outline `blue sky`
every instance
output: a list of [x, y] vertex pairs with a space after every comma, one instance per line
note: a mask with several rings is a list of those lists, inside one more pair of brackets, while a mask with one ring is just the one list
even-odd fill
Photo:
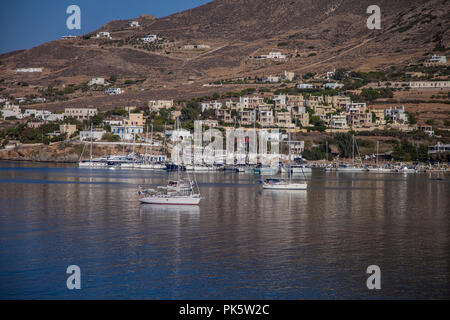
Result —
[[[211, 0], [97, 0], [0, 0], [0, 54], [20, 49], [27, 49], [52, 40], [58, 39], [64, 35], [81, 35], [94, 30], [114, 19], [128, 19], [137, 17], [143, 14], [150, 14], [160, 18], [186, 9], [193, 8], [211, 1]], [[66, 12], [67, 7], [72, 4], [80, 6], [81, 12], [81, 30], [67, 30], [66, 21], [69, 16]]]

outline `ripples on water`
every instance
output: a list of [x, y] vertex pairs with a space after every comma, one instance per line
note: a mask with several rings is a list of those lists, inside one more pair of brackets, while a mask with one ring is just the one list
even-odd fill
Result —
[[[407, 175], [349, 174], [312, 172], [308, 191], [261, 191], [257, 176], [228, 173], [196, 174], [204, 200], [199, 207], [190, 207], [139, 205], [136, 186], [143, 184], [157, 185], [166, 182], [167, 174], [163, 172], [122, 170], [80, 169], [69, 166], [0, 163], [0, 298], [83, 299], [93, 298], [206, 299], [412, 298], [449, 298], [449, 211], [450, 179], [436, 180], [429, 174]], [[382, 272], [382, 291], [369, 291], [366, 287], [366, 268], [373, 264], [379, 265]], [[70, 291], [66, 289], [66, 267], [73, 264], [79, 265], [82, 273], [82, 289]]]

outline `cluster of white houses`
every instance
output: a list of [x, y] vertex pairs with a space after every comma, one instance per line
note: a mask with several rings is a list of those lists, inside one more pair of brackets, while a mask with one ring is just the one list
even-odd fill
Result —
[[[353, 103], [348, 96], [315, 96], [291, 95], [281, 94], [268, 97], [256, 96], [243, 96], [236, 100], [215, 100], [201, 103], [201, 113], [207, 112], [215, 118], [209, 121], [216, 121], [218, 125], [236, 124], [243, 126], [259, 126], [265, 128], [287, 128], [301, 127], [306, 129], [312, 126], [311, 117], [315, 116], [325, 126], [330, 129], [340, 130], [359, 129], [369, 129], [379, 127], [389, 122], [400, 126], [408, 124], [408, 117], [403, 106], [398, 107], [380, 108], [369, 107], [364, 103]], [[154, 102], [149, 106], [153, 111], [170, 106], [162, 103], [159, 105]]]
[[53, 113], [47, 110], [29, 109], [25, 109], [22, 113], [22, 108], [18, 105], [14, 105], [8, 101], [3, 105], [2, 112], [2, 116], [3, 120], [9, 118], [22, 119], [32, 117], [38, 120], [53, 122], [54, 121], [60, 121], [64, 120], [65, 116], [64, 114]]

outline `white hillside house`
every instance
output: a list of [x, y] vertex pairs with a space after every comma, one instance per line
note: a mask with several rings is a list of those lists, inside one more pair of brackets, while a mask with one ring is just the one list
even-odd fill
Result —
[[110, 95], [116, 95], [124, 93], [122, 92], [124, 91], [120, 88], [109, 88], [105, 90], [105, 94]]
[[153, 34], [150, 34], [140, 39], [145, 43], [151, 43], [155, 42], [160, 39], [157, 35]]
[[97, 32], [96, 38], [105, 38], [110, 39], [112, 38], [110, 34], [110, 32], [103, 31], [98, 33]]
[[16, 71], [16, 73], [36, 73], [34, 72], [41, 73], [43, 70], [43, 68], [17, 68]]
[[98, 77], [96, 78], [92, 78], [89, 82], [88, 84], [89, 86], [98, 85], [104, 86], [105, 84], [105, 79], [103, 78]]
[[267, 59], [276, 59], [283, 60], [287, 58], [288, 57], [280, 52], [271, 52], [267, 55]]
[[3, 120], [4, 120], [9, 117], [15, 117], [18, 119], [23, 119], [23, 116], [20, 108], [18, 105], [10, 104], [8, 101], [3, 107], [2, 112]]
[[130, 21], [129, 24], [130, 27], [139, 27], [139, 22], [137, 21]]

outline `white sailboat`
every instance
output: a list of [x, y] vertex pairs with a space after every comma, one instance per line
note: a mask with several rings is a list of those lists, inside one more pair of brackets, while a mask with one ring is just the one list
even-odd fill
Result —
[[[350, 173], [357, 173], [366, 172], [369, 170], [368, 169], [363, 167], [361, 162], [360, 166], [355, 165], [355, 148], [356, 140], [355, 142], [355, 137], [353, 134], [352, 155], [352, 164], [350, 165], [346, 165], [344, 164], [339, 166], [339, 167], [335, 170], [339, 172]], [[359, 150], [358, 153], [359, 155]]]
[[370, 166], [367, 168], [370, 173], [390, 173], [394, 172], [393, 169], [392, 169], [388, 167], [380, 167], [378, 164], [379, 146], [379, 141], [377, 141], [377, 145], [376, 160], [376, 164], [374, 167], [370, 167]]
[[95, 159], [92, 158], [93, 135], [93, 127], [91, 122], [91, 128], [90, 132], [91, 134], [90, 149], [90, 153], [89, 160], [82, 160], [82, 159], [86, 145], [86, 143], [83, 148], [83, 149], [78, 165], [81, 168], [105, 168], [109, 165], [108, 164], [105, 160], [101, 158]]
[[[149, 163], [148, 159], [149, 157], [147, 150], [148, 152], [148, 127], [147, 125], [146, 132], [146, 137], [145, 142], [146, 140], [145, 152], [144, 161], [141, 163], [135, 165], [136, 168], [147, 170], [162, 170], [166, 168], [164, 164], [153, 162], [151, 158]], [[153, 153], [152, 154], [153, 144], [153, 125], [151, 125], [150, 152], [150, 157], [152, 157]]]
[[281, 180], [277, 179], [266, 179], [263, 183], [263, 189], [282, 190], [306, 190], [307, 188], [307, 183], [294, 183], [290, 181]]
[[160, 193], [160, 194], [142, 196], [140, 199], [141, 203], [149, 204], [172, 205], [198, 205], [201, 200], [200, 194], [183, 195], [169, 194], [171, 193], [165, 194]]
[[[161, 186], [156, 189], [145, 189], [141, 188], [138, 192], [141, 203], [149, 204], [172, 205], [198, 205], [202, 199], [198, 185], [195, 179], [195, 173], [192, 181], [190, 177], [188, 172], [188, 182], [184, 181], [180, 176], [180, 167], [184, 165], [183, 162], [177, 169], [178, 177], [177, 181], [169, 181], [167, 186]], [[180, 153], [184, 153], [182, 149]]]
[[[289, 132], [289, 139], [288, 143], [289, 155], [288, 162], [289, 160], [289, 179], [266, 179], [263, 183], [263, 189], [276, 190], [306, 190], [307, 188], [306, 178], [304, 182], [294, 182], [292, 181], [291, 158], [291, 151], [290, 130]], [[304, 174], [303, 175], [305, 178]]]

